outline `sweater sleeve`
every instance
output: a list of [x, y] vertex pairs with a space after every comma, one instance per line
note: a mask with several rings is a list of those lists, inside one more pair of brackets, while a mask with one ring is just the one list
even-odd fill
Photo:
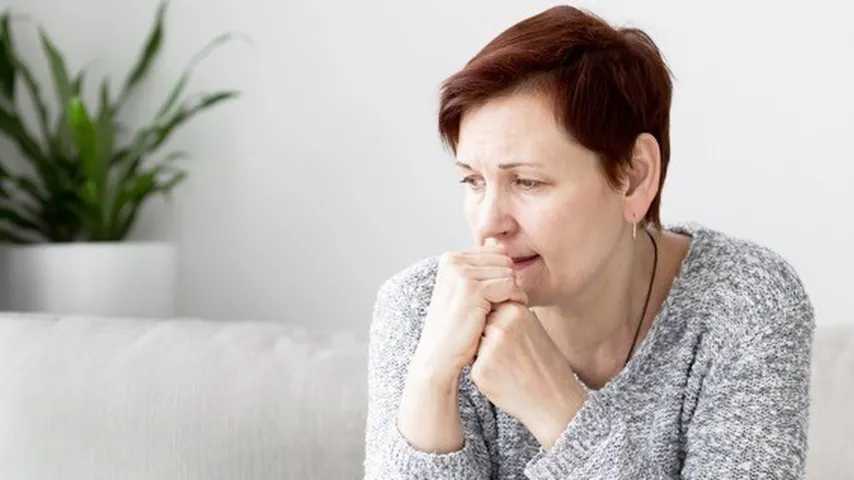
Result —
[[581, 382], [587, 393], [587, 399], [549, 450], [540, 445], [538, 452], [524, 466], [524, 475], [531, 480], [565, 480], [572, 479], [623, 480], [673, 478], [672, 474], [662, 471], [661, 462], [656, 458], [657, 454], [636, 438], [632, 438], [628, 424], [624, 419], [623, 413], [602, 390], [590, 390]]
[[[364, 480], [443, 479], [490, 479], [490, 457], [484, 441], [479, 419], [471, 400], [461, 388], [458, 398], [465, 444], [455, 452], [437, 453], [415, 449], [401, 433], [397, 424], [397, 416], [407, 376], [408, 366], [416, 348], [420, 335], [418, 314], [417, 302], [409, 285], [394, 278], [380, 287], [375, 305], [370, 330], [368, 364], [368, 403], [365, 441]], [[465, 375], [464, 370], [460, 376], [462, 386]]]
[[[768, 321], [727, 337], [703, 380], [695, 409], [686, 433], [681, 479], [740, 479], [757, 478], [804, 479], [807, 447], [811, 350], [815, 322], [813, 308], [805, 296], [800, 303], [782, 309]], [[587, 400], [549, 450], [542, 448], [526, 465], [524, 473], [530, 480], [672, 478], [680, 472], [662, 472], [655, 452], [646, 447], [640, 437], [632, 437], [620, 413], [600, 391], [590, 391]]]
[[705, 378], [687, 434], [686, 456], [682, 472], [683, 478], [756, 478], [805, 479], [809, 412], [809, 398], [812, 342], [815, 328], [814, 310], [809, 300], [805, 295], [798, 303], [784, 308], [768, 322], [752, 327], [725, 344]]

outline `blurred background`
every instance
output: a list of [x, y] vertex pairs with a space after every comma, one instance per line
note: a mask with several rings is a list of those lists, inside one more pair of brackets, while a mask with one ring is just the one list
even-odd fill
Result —
[[[186, 181], [175, 189], [171, 203], [158, 195], [144, 206], [127, 240], [167, 240], [177, 244], [176, 314], [218, 320], [264, 320], [300, 324], [327, 331], [349, 329], [366, 338], [377, 287], [387, 278], [420, 258], [472, 245], [462, 211], [463, 190], [437, 132], [438, 85], [502, 30], [557, 3], [536, 1], [388, 1], [330, 2], [172, 0], [165, 23], [163, 50], [154, 68], [123, 111], [128, 124], [143, 123], [154, 114], [195, 52], [219, 33], [237, 30], [252, 40], [224, 44], [197, 66], [188, 90], [239, 89], [241, 96], [197, 117], [169, 139], [169, 150], [188, 150]], [[765, 245], [782, 254], [796, 267], [814, 303], [819, 324], [854, 322], [849, 280], [854, 263], [852, 223], [854, 164], [849, 143], [854, 133], [854, 34], [851, 4], [825, 0], [809, 3], [759, 2], [583, 1], [572, 4], [592, 11], [614, 25], [640, 27], [653, 37], [675, 77], [671, 118], [671, 160], [662, 196], [662, 222], [694, 221]], [[118, 85], [135, 60], [151, 26], [159, 1], [55, 0], [0, 0], [14, 14], [16, 45], [42, 83], [49, 87], [50, 72], [39, 42], [37, 27], [42, 26], [62, 49], [70, 72], [85, 68], [92, 79], [110, 75]], [[0, 135], [0, 155], [9, 165], [24, 164], [15, 146]], [[85, 87], [85, 98], [97, 99], [97, 82]]]

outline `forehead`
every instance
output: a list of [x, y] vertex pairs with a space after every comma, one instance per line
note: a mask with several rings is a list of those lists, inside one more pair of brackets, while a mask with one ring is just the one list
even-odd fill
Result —
[[549, 101], [545, 96], [531, 93], [517, 93], [510, 95], [494, 98], [466, 112], [461, 120], [459, 139], [457, 147], [457, 161], [475, 167], [488, 165], [495, 167], [499, 164], [520, 162], [541, 164], [548, 169], [555, 169], [565, 164], [568, 157], [584, 154], [584, 149], [572, 139], [556, 121]]

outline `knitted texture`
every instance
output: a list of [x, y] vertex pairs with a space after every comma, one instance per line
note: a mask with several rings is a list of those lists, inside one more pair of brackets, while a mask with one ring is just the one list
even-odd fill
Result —
[[585, 386], [589, 397], [549, 450], [545, 450], [522, 423], [491, 403], [470, 380], [470, 364], [461, 371], [458, 401], [465, 440], [461, 449], [446, 454], [416, 450], [399, 431], [396, 420], [409, 365], [424, 326], [438, 267], [439, 255], [421, 259], [392, 276], [379, 287], [371, 321], [368, 363], [368, 407], [365, 438], [364, 478], [370, 480], [389, 479], [646, 479], [650, 478], [727, 479], [753, 478], [804, 479], [808, 428], [810, 365], [815, 320], [813, 307], [801, 281], [791, 264], [769, 248], [713, 230], [694, 221], [664, 226], [667, 230], [691, 235], [692, 241], [664, 303], [627, 366], [598, 391]]

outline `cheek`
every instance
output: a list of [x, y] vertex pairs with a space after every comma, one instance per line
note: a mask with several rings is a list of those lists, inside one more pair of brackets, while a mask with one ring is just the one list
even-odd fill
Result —
[[566, 254], [574, 236], [573, 232], [573, 219], [567, 208], [551, 208], [540, 210], [530, 220], [526, 226], [531, 239], [531, 247], [536, 249], [548, 265], [549, 260], [559, 260]]
[[573, 262], [574, 252], [578, 250], [580, 243], [583, 239], [587, 221], [581, 213], [583, 207], [573, 199], [567, 199], [547, 209], [540, 210], [537, 215], [535, 224], [531, 226], [530, 230], [533, 236], [533, 245], [539, 248], [538, 252], [543, 258], [550, 269], [555, 269], [559, 265], [565, 265]]
[[468, 225], [474, 234], [477, 227], [477, 219], [478, 221], [477, 212], [477, 207], [470, 202], [466, 201], [464, 205], [464, 214], [465, 220]]

